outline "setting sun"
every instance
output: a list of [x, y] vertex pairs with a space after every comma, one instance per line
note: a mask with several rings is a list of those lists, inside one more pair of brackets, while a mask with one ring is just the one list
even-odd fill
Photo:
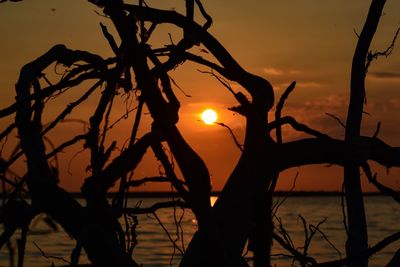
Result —
[[210, 125], [216, 122], [218, 117], [216, 112], [212, 109], [205, 109], [201, 114], [201, 120], [206, 124]]

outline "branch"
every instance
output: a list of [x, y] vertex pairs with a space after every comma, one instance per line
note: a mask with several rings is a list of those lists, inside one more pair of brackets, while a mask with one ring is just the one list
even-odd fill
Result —
[[[147, 149], [154, 141], [154, 135], [151, 133], [147, 133], [136, 142], [133, 146], [129, 147], [123, 151], [121, 153], [118, 157], [114, 158], [112, 162], [103, 170], [96, 176], [94, 176], [87, 178], [82, 188], [82, 192], [85, 194], [89, 194], [92, 193], [88, 189], [93, 186], [99, 190], [104, 193], [111, 187], [112, 187], [117, 180], [124, 175], [135, 169], [141, 160]], [[100, 193], [96, 189], [95, 192]]]
[[396, 251], [396, 252], [390, 261], [386, 266], [387, 267], [396, 267], [400, 265], [400, 249]]
[[345, 129], [346, 129], [346, 125], [343, 123], [341, 119], [334, 115], [329, 113], [325, 113], [326, 115], [334, 119]]
[[185, 184], [182, 180], [175, 181], [175, 179], [168, 177], [161, 176], [159, 177], [147, 177], [140, 179], [131, 181], [126, 184], [126, 186], [138, 187], [139, 186], [147, 182], [168, 182], [173, 184], [177, 182], [183, 184], [181, 185]]
[[195, 1], [199, 8], [200, 12], [206, 20], [206, 22], [203, 26], [204, 29], [206, 30], [211, 26], [212, 22], [212, 18], [206, 11], [203, 5], [200, 0], [195, 0]]
[[360, 137], [357, 141], [352, 143], [342, 140], [323, 138], [313, 138], [294, 141], [282, 144], [278, 149], [280, 157], [274, 158], [278, 170], [282, 171], [288, 168], [312, 164], [319, 164], [323, 163], [330, 164], [334, 164], [342, 166], [347, 165], [353, 165], [360, 166], [368, 160], [372, 160], [387, 168], [394, 167], [400, 167], [400, 147], [391, 147], [378, 138], [364, 137]]
[[119, 48], [113, 36], [108, 32], [107, 28], [104, 24], [100, 23], [100, 25], [102, 32], [104, 36], [107, 40], [111, 48], [116, 56], [119, 56], [120, 54]]
[[42, 131], [42, 135], [46, 134], [48, 132], [53, 128], [69, 114], [73, 111], [73, 109], [79, 105], [89, 97], [103, 82], [103, 80], [100, 80], [94, 84], [89, 90], [78, 99], [75, 101], [67, 105], [67, 107], [58, 115], [56, 119], [52, 122]]
[[9, 133], [14, 129], [15, 129], [16, 126], [15, 123], [13, 123], [9, 125], [4, 131], [0, 133], [0, 140], [1, 142], [3, 138], [7, 136], [8, 136]]
[[[278, 121], [279, 121], [281, 117], [281, 113], [285, 102], [291, 92], [294, 90], [296, 83], [297, 82], [293, 81], [284, 92], [280, 98], [278, 103], [276, 107], [275, 116], [275, 120]], [[277, 143], [280, 144], [282, 143], [282, 136], [281, 129], [281, 125], [277, 125], [276, 129], [276, 133]]]
[[47, 154], [46, 153], [46, 158], [51, 158], [55, 156], [59, 153], [64, 149], [82, 140], [85, 140], [87, 136], [86, 134], [81, 134], [83, 135], [78, 135], [60, 145], [52, 151]]
[[326, 139], [331, 139], [331, 137], [325, 134], [311, 128], [304, 124], [297, 122], [293, 117], [289, 116], [284, 116], [284, 117], [274, 121], [268, 124], [268, 131], [272, 131], [275, 128], [277, 128], [285, 124], [289, 124], [294, 129], [298, 131], [303, 132], [316, 137]]
[[232, 78], [240, 84], [250, 93], [253, 98], [253, 102], [260, 106], [264, 107], [268, 110], [272, 107], [274, 100], [274, 95], [272, 87], [268, 81], [260, 77], [254, 75], [244, 70], [221, 44], [209, 33], [196, 23], [189, 20], [184, 16], [173, 11], [168, 11], [145, 7], [135, 6], [137, 5], [123, 4], [124, 9], [130, 12], [140, 19], [150, 21], [157, 23], [171, 23], [181, 28], [189, 31], [198, 40], [204, 44], [206, 48], [210, 51], [223, 66]]
[[392, 197], [396, 202], [400, 203], [400, 195], [394, 190], [380, 183], [377, 179], [377, 174], [372, 175], [372, 173], [369, 165], [366, 161], [362, 166], [363, 169], [370, 183], [372, 183], [380, 192], [384, 194]]
[[394, 35], [393, 39], [390, 45], [388, 46], [386, 50], [382, 51], [377, 51], [373, 53], [370, 50], [368, 53], [366, 61], [366, 69], [367, 71], [369, 67], [373, 60], [377, 60], [378, 58], [382, 56], [389, 57], [391, 54], [393, 50], [398, 36], [400, 31], [400, 26], [396, 31]]
[[336, 267], [343, 266], [347, 264], [355, 261], [359, 259], [368, 258], [375, 254], [389, 245], [396, 241], [400, 239], [400, 232], [398, 232], [388, 236], [376, 244], [365, 251], [353, 257], [346, 258], [338, 260], [322, 263], [317, 264], [312, 266], [319, 267]]
[[280, 236], [275, 233], [273, 233], [273, 239], [277, 241], [283, 248], [290, 252], [293, 256], [294, 257], [302, 263], [309, 263], [316, 264], [316, 260], [314, 258], [307, 256], [305, 256], [290, 245], [282, 238]]
[[217, 64], [213, 62], [209, 61], [202, 57], [191, 53], [186, 51], [184, 54], [185, 59], [188, 60], [192, 61], [199, 64], [210, 68], [216, 71], [220, 74], [226, 78], [230, 79], [230, 80], [234, 78], [232, 77], [230, 77], [229, 74], [224, 68]]
[[242, 93], [241, 92], [235, 93], [229, 83], [221, 77], [220, 77], [217, 75], [212, 71], [203, 71], [199, 70], [199, 72], [209, 74], [211, 75], [219, 81], [224, 87], [228, 89], [228, 90], [235, 98], [241, 105], [242, 108], [247, 108], [250, 103], [245, 95]]
[[186, 202], [191, 203], [191, 199], [189, 193], [185, 188], [176, 175], [174, 170], [160, 142], [158, 142], [152, 145], [152, 149], [155, 155], [155, 156], [160, 162], [164, 169], [166, 173], [167, 177], [171, 178], [173, 185], [178, 192], [183, 198]]
[[217, 122], [216, 123], [216, 124], [228, 129], [229, 133], [230, 131], [231, 136], [234, 141], [236, 145], [239, 149], [241, 151], [243, 151], [243, 147], [238, 141], [231, 128], [227, 125], [223, 123]]
[[[81, 240], [90, 260], [96, 265], [109, 266], [138, 266], [127, 254], [122, 251], [120, 246], [111, 235], [104, 235], [104, 225], [100, 226], [97, 221], [97, 226], [94, 226], [91, 220], [82, 220], [84, 211], [82, 207], [71, 195], [54, 183], [53, 174], [48, 163], [45, 153], [45, 148], [40, 130], [41, 130], [40, 118], [33, 120], [31, 119], [34, 111], [32, 107], [30, 89], [34, 80], [41, 75], [41, 72], [51, 64], [57, 62], [67, 65], [73, 64], [77, 60], [87, 59], [95, 61], [98, 60], [103, 61], [100, 57], [93, 58], [90, 53], [73, 51], [69, 50], [63, 45], [59, 45], [54, 47], [37, 59], [26, 65], [22, 68], [19, 79], [15, 86], [17, 95], [16, 99], [17, 109], [15, 121], [21, 142], [21, 148], [26, 156], [28, 168], [28, 174], [27, 183], [30, 194], [38, 209], [50, 215], [72, 236], [77, 240]], [[82, 235], [83, 231], [87, 234]]]
[[[3, 181], [8, 184], [14, 187], [15, 188], [19, 188], [20, 186], [19, 184], [14, 182], [10, 180], [6, 177], [0, 174], [0, 180]], [[25, 193], [29, 194], [29, 192], [23, 188], [20, 188], [22, 192], [23, 191]]]
[[39, 251], [44, 258], [49, 259], [54, 259], [62, 261], [68, 264], [70, 264], [72, 263], [62, 257], [54, 256], [50, 256], [45, 253], [37, 244], [34, 240], [33, 243], [35, 246]]
[[[72, 80], [64, 78], [58, 83], [42, 89], [39, 93], [35, 93], [28, 96], [24, 101], [28, 102], [35, 99], [43, 99], [52, 95], [56, 92], [62, 90], [66, 88], [70, 88], [80, 84], [85, 81], [91, 79], [101, 79], [103, 75], [96, 72], [89, 72], [83, 74]], [[8, 116], [16, 112], [17, 108], [17, 104], [15, 103], [1, 110], [0, 111], [0, 118]]]
[[149, 207], [145, 208], [128, 208], [124, 209], [124, 212], [130, 214], [138, 215], [139, 214], [151, 214], [155, 213], [158, 209], [165, 208], [179, 207], [184, 208], [190, 208], [190, 207], [187, 203], [180, 200], [176, 200], [176, 201], [163, 202], [157, 203]]

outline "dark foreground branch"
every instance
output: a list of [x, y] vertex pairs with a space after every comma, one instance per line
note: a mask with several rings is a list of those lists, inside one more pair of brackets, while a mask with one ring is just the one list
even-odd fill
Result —
[[392, 147], [388, 145], [381, 140], [376, 138], [366, 137], [361, 137], [355, 142], [347, 142], [342, 140], [323, 138], [316, 138], [304, 139], [283, 144], [276, 148], [279, 152], [279, 156], [273, 160], [277, 160], [276, 167], [277, 165], [280, 172], [292, 167], [314, 164], [333, 164], [343, 166], [346, 164], [352, 164], [360, 166], [368, 160], [372, 160], [388, 168], [393, 167], [400, 167], [400, 147]]
[[124, 212], [130, 214], [138, 215], [139, 214], [152, 214], [156, 212], [158, 210], [164, 208], [171, 208], [175, 207], [186, 208], [190, 208], [190, 207], [187, 203], [180, 200], [175, 200], [177, 201], [161, 202], [157, 203], [149, 207], [145, 208], [128, 208], [124, 209]]
[[348, 264], [363, 258], [368, 258], [375, 254], [389, 245], [396, 241], [400, 239], [400, 232], [397, 232], [385, 238], [372, 247], [356, 256], [328, 262], [322, 263], [317, 264], [312, 266], [323, 267], [337, 267], [344, 266]]

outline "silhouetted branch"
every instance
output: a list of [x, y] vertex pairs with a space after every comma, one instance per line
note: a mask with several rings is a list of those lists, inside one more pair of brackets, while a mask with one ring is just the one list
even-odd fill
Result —
[[195, 0], [195, 1], [199, 8], [200, 12], [206, 20], [206, 22], [203, 26], [204, 29], [206, 30], [211, 26], [212, 22], [212, 18], [206, 11], [203, 5], [200, 0]]
[[162, 228], [166, 234], [171, 243], [173, 244], [174, 248], [175, 248], [179, 251], [180, 251], [181, 254], [183, 257], [184, 253], [180, 247], [179, 249], [179, 247], [171, 236], [169, 232], [164, 225], [160, 219], [154, 211], [153, 216], [155, 217], [159, 224]]
[[0, 140], [1, 142], [3, 138], [7, 136], [8, 136], [8, 135], [12, 130], [16, 128], [16, 127], [15, 123], [11, 123], [4, 131], [0, 133]]
[[67, 260], [62, 257], [48, 255], [39, 247], [35, 241], [33, 241], [33, 243], [37, 249], [38, 249], [42, 256], [46, 258], [47, 259], [55, 259], [61, 261], [65, 263], [71, 264], [71, 262]]
[[159, 9], [141, 7], [136, 5], [124, 4], [124, 9], [125, 9], [131, 12], [140, 19], [146, 20], [158, 23], [172, 23], [183, 29], [189, 29], [191, 34], [193, 34], [216, 58], [224, 67], [231, 77], [245, 88], [253, 97], [253, 101], [260, 102], [259, 104], [265, 105], [268, 109], [272, 108], [274, 97], [272, 88], [269, 82], [262, 78], [249, 73], [243, 69], [221, 44], [209, 33], [196, 23], [188, 20], [183, 16], [173, 11], [157, 10]]
[[161, 177], [146, 177], [141, 179], [133, 180], [127, 183], [127, 186], [137, 187], [147, 182], [162, 182], [177, 183], [181, 183], [183, 186], [184, 182], [179, 180], [177, 181], [174, 180], [174, 179], [167, 177], [159, 176]]
[[[31, 101], [31, 100], [39, 98], [44, 99], [47, 97], [49, 97], [56, 92], [66, 88], [70, 88], [80, 84], [84, 81], [92, 79], [102, 79], [101, 74], [95, 71], [91, 72], [85, 73], [77, 77], [76, 79], [70, 80], [63, 79], [58, 83], [52, 86], [47, 87], [42, 89], [39, 94], [32, 94], [23, 101]], [[15, 103], [8, 107], [1, 110], [0, 111], [0, 118], [2, 118], [11, 115], [16, 112], [17, 106]]]
[[296, 258], [299, 262], [304, 263], [308, 263], [315, 264], [317, 263], [315, 259], [311, 257], [307, 256], [305, 256], [294, 248], [293, 245], [290, 244], [290, 242], [288, 242], [275, 233], [273, 233], [273, 239], [277, 241], [283, 248], [292, 254], [293, 255], [287, 255], [287, 256]]
[[229, 126], [225, 124], [220, 122], [216, 122], [216, 124], [228, 129], [229, 133], [230, 131], [231, 136], [239, 150], [243, 151], [243, 147], [238, 141], [232, 130]]
[[119, 56], [120, 54], [119, 48], [113, 36], [108, 32], [107, 28], [104, 24], [100, 23], [101, 29], [104, 36], [107, 40], [111, 48], [116, 56]]
[[397, 250], [390, 261], [386, 266], [387, 267], [396, 267], [400, 265], [400, 249], [398, 250]]
[[[14, 187], [15, 188], [19, 188], [19, 184], [12, 181], [4, 176], [0, 174], [0, 180], [1, 180], [10, 185]], [[23, 188], [20, 189], [25, 193], [28, 193], [28, 191]]]
[[386, 167], [400, 167], [400, 147], [391, 147], [378, 138], [364, 137], [360, 137], [356, 143], [350, 143], [345, 141], [334, 139], [311, 138], [294, 141], [282, 144], [279, 148], [282, 156], [277, 168], [280, 170], [284, 170], [291, 167], [313, 164], [328, 163], [343, 166], [347, 164], [354, 164], [358, 166], [368, 160], [372, 160]]
[[[287, 199], [294, 190], [296, 185], [297, 179], [299, 175], [299, 172], [296, 172], [296, 174], [294, 177], [293, 182], [290, 189], [289, 190], [287, 195], [283, 197], [283, 199], [279, 201], [279, 199], [277, 199], [275, 204], [272, 205], [271, 212], [273, 217], [275, 217], [280, 207]], [[272, 188], [268, 191], [272, 193], [275, 188], [276, 183], [278, 176], [275, 180], [274, 178], [273, 188]]]
[[21, 238], [17, 240], [18, 254], [18, 267], [23, 267], [25, 252], [26, 243], [27, 239], [28, 226], [24, 226], [26, 227], [22, 227], [21, 232]]
[[189, 194], [185, 188], [176, 175], [170, 162], [161, 144], [159, 142], [152, 145], [152, 149], [157, 159], [159, 160], [165, 171], [167, 176], [171, 179], [173, 185], [178, 192], [187, 203], [190, 203], [190, 198]]
[[17, 229], [16, 227], [15, 227], [11, 229], [7, 229], [3, 230], [3, 231], [0, 236], [0, 249], [1, 249], [3, 245], [7, 243]]
[[[184, 54], [185, 59], [188, 60], [192, 61], [201, 65], [206, 66], [216, 71], [223, 76], [228, 79], [230, 78], [229, 74], [224, 68], [219, 65], [204, 58], [200, 56], [192, 54], [192, 53], [186, 51]], [[234, 78], [232, 77], [231, 77], [232, 79]]]
[[[21, 142], [21, 147], [27, 159], [28, 173], [27, 183], [31, 197], [41, 211], [45, 212], [52, 216], [69, 234], [76, 238], [81, 240], [90, 260], [95, 264], [108, 265], [125, 266], [138, 266], [135, 262], [123, 252], [110, 236], [99, 234], [103, 229], [91, 226], [90, 220], [84, 220], [82, 223], [83, 210], [79, 203], [70, 195], [56, 184], [52, 178], [52, 172], [45, 157], [45, 149], [40, 131], [41, 127], [40, 120], [31, 121], [33, 111], [29, 100], [30, 96], [30, 88], [33, 80], [41, 74], [42, 70], [55, 61], [68, 65], [85, 58], [96, 61], [102, 59], [83, 52], [72, 52], [61, 45], [54, 47], [37, 59], [26, 65], [22, 68], [19, 79], [16, 85], [16, 92], [17, 110], [15, 122], [17, 126]], [[87, 232], [82, 237], [82, 231]]]
[[326, 115], [336, 120], [339, 124], [341, 126], [345, 129], [346, 129], [346, 125], [343, 123], [341, 119], [334, 115], [329, 113], [325, 113]]
[[[361, 133], [361, 127], [362, 117], [364, 113], [364, 107], [366, 100], [365, 80], [367, 69], [366, 63], [368, 55], [368, 51], [378, 26], [386, 0], [372, 0], [365, 23], [362, 30], [355, 49], [352, 61], [350, 88], [350, 96], [346, 121], [345, 134], [345, 140], [348, 142], [357, 142]], [[344, 189], [346, 201], [347, 214], [349, 234], [346, 243], [346, 256], [352, 257], [368, 248], [368, 238], [367, 225], [364, 204], [360, 179], [360, 164], [353, 163], [344, 165]], [[360, 258], [355, 262], [355, 266], [368, 267], [368, 258]]]
[[349, 231], [347, 223], [346, 209], [345, 204], [345, 191], [344, 193], [345, 187], [345, 182], [343, 181], [341, 189], [341, 207], [342, 217], [342, 221], [347, 238], [349, 234]]
[[48, 132], [53, 128], [69, 114], [73, 111], [73, 109], [79, 105], [89, 97], [103, 82], [103, 80], [100, 80], [94, 84], [89, 90], [78, 99], [75, 101], [67, 105], [67, 107], [58, 115], [56, 119], [52, 122], [42, 131], [42, 135], [46, 134]]
[[372, 137], [375, 138], [377, 138], [378, 135], [381, 127], [381, 122], [378, 122], [377, 127], [375, 131], [375, 132]]
[[388, 236], [376, 244], [365, 251], [356, 255], [353, 256], [355, 257], [348, 257], [343, 259], [327, 262], [316, 264], [312, 266], [321, 267], [337, 267], [344, 266], [357, 260], [364, 258], [368, 258], [375, 254], [389, 245], [396, 241], [400, 239], [400, 232], [398, 232]]
[[138, 105], [135, 118], [134, 125], [133, 125], [131, 134], [128, 147], [129, 147], [133, 146], [136, 140], [136, 137], [142, 114], [143, 104], [144, 106], [144, 101], [142, 97], [140, 96], [139, 95], [138, 104]]
[[340, 251], [328, 238], [325, 234], [324, 232], [323, 232], [318, 228], [312, 225], [310, 225], [310, 227], [316, 229], [314, 230], [320, 233], [320, 234], [323, 238], [337, 253], [340, 259], [341, 257], [342, 259], [342, 255]]
[[371, 52], [373, 51], [369, 51], [366, 60], [366, 71], [368, 71], [368, 69], [373, 60], [377, 60], [378, 58], [382, 56], [389, 57], [391, 54], [393, 50], [398, 36], [400, 31], [400, 26], [396, 31], [393, 38], [391, 43], [387, 48], [386, 50], [382, 51], [377, 51], [373, 53]]
[[134, 215], [143, 214], [151, 214], [155, 213], [158, 209], [167, 208], [177, 207], [186, 208], [190, 208], [190, 207], [187, 203], [180, 200], [176, 200], [174, 201], [164, 202], [160, 202], [153, 205], [149, 207], [145, 208], [127, 208], [123, 211], [129, 214], [136, 214]]
[[316, 137], [326, 139], [331, 139], [331, 137], [325, 134], [311, 128], [304, 124], [297, 122], [293, 117], [289, 116], [285, 116], [277, 120], [273, 121], [268, 124], [268, 131], [273, 131], [271, 130], [276, 129], [281, 126], [285, 124], [289, 124], [294, 129], [298, 131], [300, 131]]
[[89, 189], [87, 186], [96, 188], [102, 192], [106, 192], [109, 188], [113, 186], [116, 181], [121, 177], [131, 171], [134, 170], [141, 160], [147, 149], [154, 141], [154, 134], [148, 133], [142, 137], [131, 147], [129, 147], [120, 153], [117, 157], [112, 160], [112, 162], [99, 173], [94, 177], [87, 178], [83, 187], [83, 191], [90, 194], [90, 192], [85, 190]]
[[85, 134], [81, 135], [77, 135], [75, 136], [71, 139], [67, 141], [60, 145], [52, 151], [47, 154], [46, 153], [46, 158], [51, 158], [55, 156], [66, 148], [80, 141], [85, 140], [86, 140], [87, 135]]
[[366, 161], [363, 165], [362, 163], [362, 167], [370, 183], [371, 183], [382, 193], [392, 197], [396, 202], [400, 203], [400, 197], [399, 193], [389, 187], [386, 186], [380, 183], [377, 179], [377, 174], [372, 175], [372, 172], [368, 163]]
[[[296, 84], [295, 80], [294, 82], [291, 83], [281, 96], [278, 103], [276, 107], [275, 116], [275, 120], [278, 121], [279, 121], [281, 117], [281, 113], [285, 102], [289, 95], [294, 89]], [[282, 143], [282, 136], [281, 129], [281, 125], [277, 125], [276, 129], [276, 133], [277, 143], [280, 144]]]

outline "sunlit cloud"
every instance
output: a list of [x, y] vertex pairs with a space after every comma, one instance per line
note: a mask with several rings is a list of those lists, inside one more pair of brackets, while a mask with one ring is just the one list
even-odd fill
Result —
[[263, 73], [268, 75], [275, 76], [281, 76], [285, 74], [293, 75], [297, 75], [298, 74], [303, 73], [303, 71], [291, 69], [287, 70], [271, 67], [267, 67], [263, 69]]
[[281, 70], [276, 68], [270, 67], [266, 68], [264, 68], [263, 71], [265, 74], [275, 76], [279, 76], [284, 74], [285, 73]]
[[314, 89], [323, 87], [323, 84], [316, 82], [312, 81], [308, 82], [304, 82], [300, 81], [297, 83], [297, 87], [305, 88]]

